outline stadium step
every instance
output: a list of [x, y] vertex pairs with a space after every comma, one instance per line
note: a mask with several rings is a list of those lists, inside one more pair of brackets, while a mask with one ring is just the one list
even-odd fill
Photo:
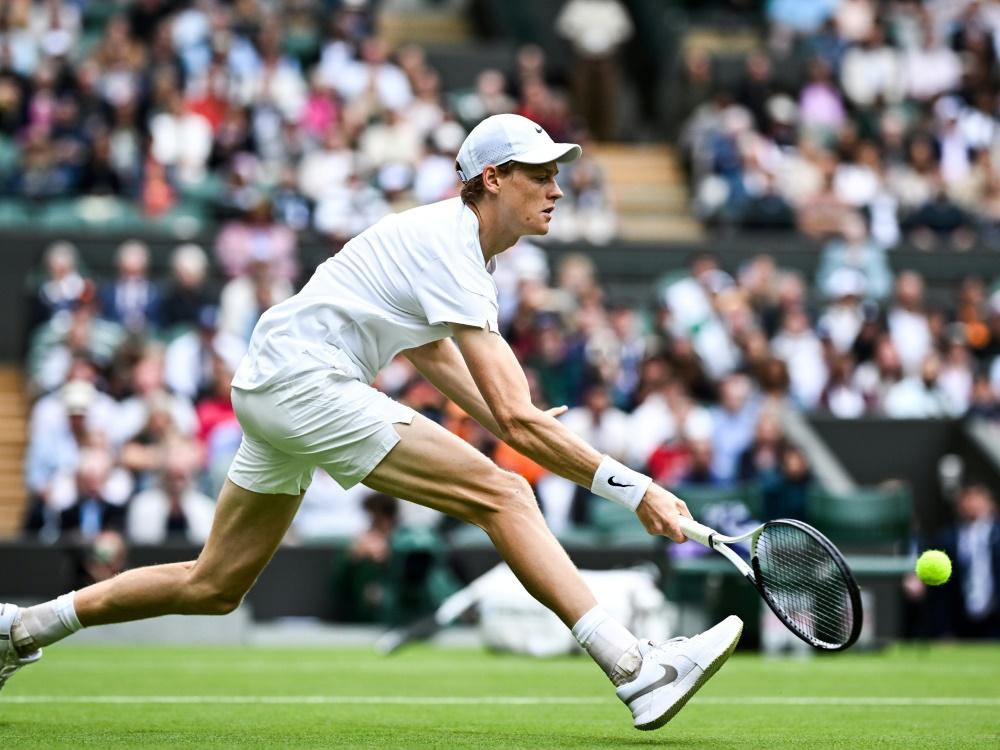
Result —
[[438, 7], [429, 8], [412, 0], [388, 0], [383, 3], [378, 16], [378, 25], [379, 35], [395, 48], [405, 44], [446, 44], [470, 41], [473, 35], [465, 12], [464, 3], [453, 0], [438, 3]]
[[27, 493], [23, 477], [23, 463], [26, 445], [28, 412], [25, 396], [23, 374], [17, 366], [1, 366], [0, 371], [0, 539], [15, 536], [21, 528], [27, 499]]
[[674, 152], [667, 145], [592, 144], [587, 147], [603, 168], [609, 197], [620, 219], [621, 237], [626, 240], [647, 242], [678, 241], [694, 241], [704, 237], [701, 224], [691, 217], [688, 208], [689, 199], [683, 173]]

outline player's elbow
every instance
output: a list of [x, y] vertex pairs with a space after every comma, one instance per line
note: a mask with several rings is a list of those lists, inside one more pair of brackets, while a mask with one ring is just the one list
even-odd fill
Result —
[[530, 406], [523, 409], [512, 409], [495, 415], [499, 431], [498, 437], [506, 443], [518, 450], [528, 441], [533, 433], [536, 422], [535, 418], [537, 410]]

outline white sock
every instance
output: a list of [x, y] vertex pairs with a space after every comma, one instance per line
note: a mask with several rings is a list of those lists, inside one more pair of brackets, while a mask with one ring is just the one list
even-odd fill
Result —
[[50, 601], [21, 610], [19, 619], [12, 629], [12, 636], [15, 648], [20, 654], [24, 655], [63, 639], [82, 628], [76, 613], [73, 598], [74, 591]]
[[629, 680], [639, 663], [637, 640], [625, 627], [611, 617], [603, 608], [596, 606], [585, 614], [572, 628], [572, 635], [617, 686]]

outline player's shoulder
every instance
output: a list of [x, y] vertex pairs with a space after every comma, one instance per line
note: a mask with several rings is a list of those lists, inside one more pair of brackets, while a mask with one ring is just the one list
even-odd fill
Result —
[[461, 222], [465, 208], [460, 198], [456, 197], [412, 208], [395, 215], [395, 223], [402, 228], [414, 230], [423, 233], [441, 234], [454, 236], [455, 226]]
[[441, 258], [450, 264], [470, 261], [478, 253], [475, 249], [478, 244], [478, 224], [474, 216], [458, 197], [409, 209], [394, 216], [387, 230], [392, 242], [398, 243], [406, 252], [424, 263]]

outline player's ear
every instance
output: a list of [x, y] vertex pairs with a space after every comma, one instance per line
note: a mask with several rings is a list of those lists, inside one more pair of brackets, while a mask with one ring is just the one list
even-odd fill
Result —
[[500, 187], [500, 173], [496, 166], [492, 165], [487, 165], [484, 169], [482, 174], [483, 184], [486, 191], [493, 194], [498, 194]]

